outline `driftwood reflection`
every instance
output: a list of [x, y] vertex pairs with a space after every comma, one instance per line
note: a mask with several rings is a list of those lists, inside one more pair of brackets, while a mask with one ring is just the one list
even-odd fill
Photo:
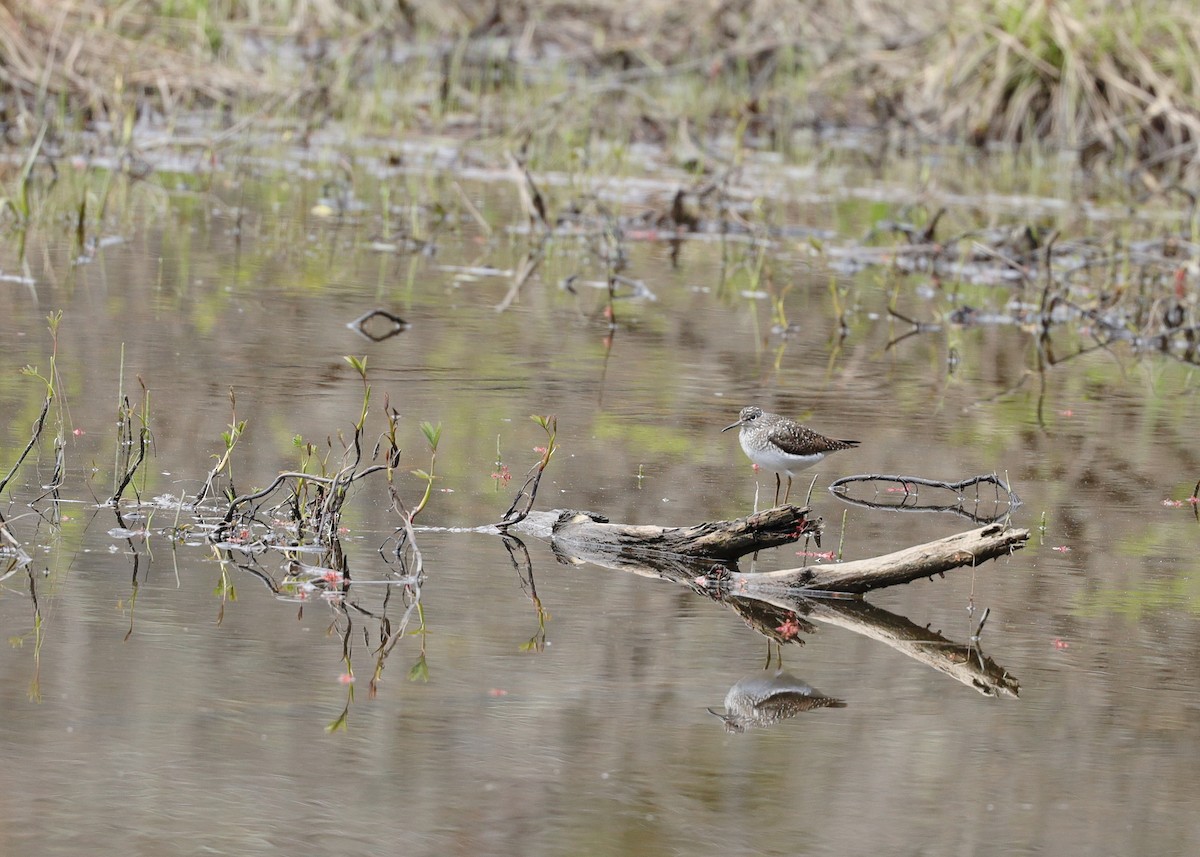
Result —
[[801, 679], [781, 670], [772, 674], [764, 671], [746, 676], [734, 684], [726, 694], [723, 712], [708, 708], [709, 712], [722, 719], [727, 732], [742, 733], [752, 727], [766, 728], [805, 712], [823, 708], [846, 708], [846, 701], [824, 695]]
[[800, 635], [819, 625], [837, 626], [877, 641], [974, 689], [985, 696], [1018, 698], [1020, 682], [1005, 669], [984, 655], [978, 641], [955, 642], [902, 616], [874, 606], [859, 598], [810, 597], [798, 595], [760, 595], [754, 598], [725, 596], [718, 599], [740, 615], [746, 623], [769, 639], [779, 642], [802, 642]]

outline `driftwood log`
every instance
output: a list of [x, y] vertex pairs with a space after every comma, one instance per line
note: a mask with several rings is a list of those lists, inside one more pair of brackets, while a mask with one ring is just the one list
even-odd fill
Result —
[[653, 526], [614, 524], [590, 512], [561, 511], [551, 531], [553, 547], [563, 562], [584, 562], [689, 583], [710, 592], [723, 591], [742, 596], [798, 589], [859, 595], [875, 589], [905, 583], [961, 567], [971, 567], [1022, 548], [1030, 531], [993, 524], [882, 556], [850, 562], [758, 573], [737, 572], [734, 562], [745, 554], [793, 542], [809, 534], [819, 539], [820, 519], [809, 518], [809, 509], [784, 505], [740, 519], [673, 528]]
[[988, 560], [1008, 555], [1024, 546], [1029, 536], [1028, 529], [1009, 528], [1001, 524], [991, 524], [981, 528], [964, 532], [881, 556], [842, 563], [758, 573], [729, 572], [714, 579], [735, 594], [753, 595], [779, 588], [839, 593], [860, 594], [876, 589], [910, 582], [962, 567], [974, 567]]
[[763, 549], [791, 543], [807, 535], [819, 538], [820, 520], [809, 517], [809, 509], [785, 505], [731, 521], [710, 522], [694, 526], [669, 528], [656, 526], [615, 524], [592, 512], [561, 511], [551, 529], [552, 545], [560, 560], [569, 563], [584, 562], [690, 584], [709, 570], [714, 562], [732, 564], [741, 556]]
[[905, 618], [865, 603], [861, 596], [870, 590], [901, 584], [1005, 556], [1025, 546], [1030, 531], [993, 524], [870, 559], [761, 573], [738, 572], [736, 558], [757, 550], [793, 542], [807, 535], [819, 538], [820, 520], [810, 518], [808, 509], [787, 505], [733, 521], [721, 521], [683, 528], [616, 525], [593, 513], [561, 512], [537, 535], [550, 535], [555, 552], [564, 562], [583, 562], [677, 581], [724, 603], [760, 634], [779, 644], [799, 644], [821, 624], [834, 625], [874, 639], [988, 696], [1018, 696], [1019, 681], [981, 652], [977, 637], [960, 644]]

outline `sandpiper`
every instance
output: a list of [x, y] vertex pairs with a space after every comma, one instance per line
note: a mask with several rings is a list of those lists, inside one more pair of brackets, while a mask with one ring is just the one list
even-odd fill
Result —
[[741, 447], [754, 464], [763, 469], [774, 472], [776, 476], [775, 504], [777, 504], [782, 474], [787, 474], [788, 482], [784, 503], [789, 497], [793, 478], [798, 472], [819, 462], [829, 453], [858, 446], [860, 441], [831, 439], [815, 432], [805, 426], [778, 414], [767, 412], [756, 406], [747, 406], [740, 411], [738, 421], [726, 427], [722, 432], [740, 426], [739, 437]]

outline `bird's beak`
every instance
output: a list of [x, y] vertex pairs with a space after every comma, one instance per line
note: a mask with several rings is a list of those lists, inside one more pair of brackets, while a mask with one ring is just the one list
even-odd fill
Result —
[[737, 427], [742, 426], [744, 421], [740, 420], [722, 429], [721, 431], [724, 432]]

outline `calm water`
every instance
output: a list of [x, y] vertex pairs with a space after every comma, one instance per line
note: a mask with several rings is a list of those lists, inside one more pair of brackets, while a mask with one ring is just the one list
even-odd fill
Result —
[[[835, 278], [800, 238], [773, 245], [769, 264], [793, 333], [772, 333], [771, 301], [750, 293], [751, 246], [688, 241], [675, 267], [665, 241], [630, 241], [628, 275], [647, 283], [657, 298], [618, 301], [610, 332], [596, 265], [573, 239], [560, 239], [509, 311], [495, 312], [512, 280], [477, 269], [513, 269], [528, 239], [467, 226], [427, 230], [437, 252], [383, 252], [369, 241], [391, 241], [376, 213], [347, 223], [310, 214], [321, 184], [248, 185], [194, 194], [133, 185], [110, 244], [77, 266], [69, 231], [30, 234], [24, 274], [10, 242], [0, 253], [0, 280], [0, 468], [7, 473], [41, 407], [42, 388], [16, 370], [50, 360], [44, 316], [62, 309], [57, 358], [68, 428], [64, 504], [27, 506], [54, 469], [49, 441], [6, 493], [4, 515], [34, 562], [1, 581], [0, 854], [262, 854], [1194, 854], [1199, 850], [1200, 598], [1194, 513], [1162, 503], [1187, 497], [1199, 475], [1195, 370], [1171, 360], [1101, 350], [1039, 373], [1030, 335], [1014, 326], [951, 328], [887, 345], [908, 328], [887, 321], [890, 292], [874, 271]], [[871, 595], [871, 603], [963, 644], [986, 606], [985, 652], [1020, 682], [1020, 699], [991, 699], [866, 636], [828, 625], [782, 652], [783, 667], [847, 706], [813, 710], [769, 728], [728, 735], [714, 716], [732, 684], [764, 667], [768, 644], [728, 609], [672, 584], [609, 569], [559, 564], [546, 542], [525, 536], [542, 616], [499, 537], [466, 529], [498, 520], [545, 439], [529, 414], [557, 414], [559, 443], [536, 506], [596, 510], [620, 522], [682, 524], [741, 516], [755, 507], [756, 476], [725, 427], [752, 401], [863, 444], [816, 467], [813, 504], [828, 523], [824, 547], [865, 558], [973, 526], [948, 514], [892, 514], [844, 505], [823, 487], [847, 473], [901, 473], [953, 480], [994, 471], [1010, 479], [1024, 501], [1013, 522], [1034, 531], [1028, 547], [1007, 560]], [[256, 573], [281, 578], [283, 555], [221, 554], [197, 536], [171, 541], [172, 509], [155, 510], [146, 541], [114, 537], [115, 513], [95, 505], [112, 493], [118, 391], [149, 388], [153, 450], [140, 496], [194, 493], [223, 447], [232, 387], [247, 430], [233, 457], [238, 489], [249, 490], [298, 465], [296, 435], [322, 446], [353, 429], [363, 388], [343, 355], [366, 355], [372, 387], [371, 440], [382, 430], [383, 395], [400, 411], [405, 470], [429, 466], [419, 422], [441, 422], [437, 491], [422, 518], [424, 634], [403, 637], [387, 658], [377, 694], [369, 694], [382, 616], [404, 612], [384, 595], [391, 568], [377, 550], [395, 526], [381, 481], [358, 488], [343, 520], [355, 610], [273, 593]], [[412, 327], [385, 342], [370, 343], [345, 325], [377, 305], [402, 315]], [[797, 225], [859, 224], [860, 206], [850, 194], [800, 208]], [[464, 191], [489, 220], [512, 200], [509, 184], [467, 181]], [[950, 299], [911, 291], [903, 311], [931, 319]], [[795, 546], [760, 554], [759, 569], [800, 565]], [[830, 280], [841, 288], [847, 335], [839, 339]], [[771, 500], [773, 480], [760, 476], [760, 507]], [[415, 502], [422, 484], [408, 476], [402, 492]], [[515, 480], [497, 485], [498, 455]], [[575, 295], [557, 283], [580, 273]]]

